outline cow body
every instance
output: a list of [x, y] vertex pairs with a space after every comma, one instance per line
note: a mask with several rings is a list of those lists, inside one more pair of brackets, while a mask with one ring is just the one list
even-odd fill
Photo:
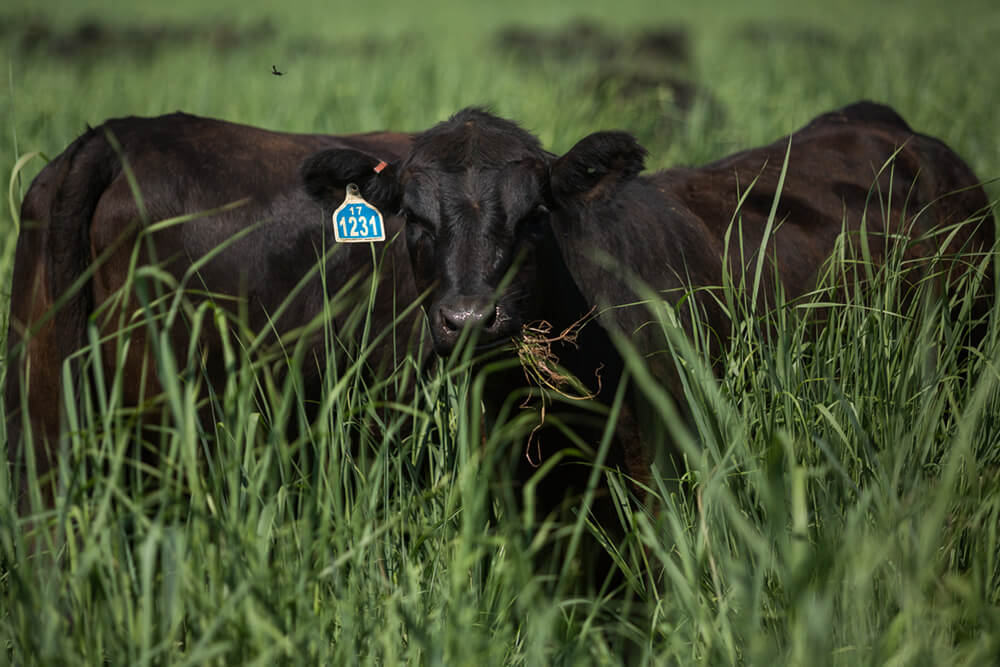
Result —
[[[348, 147], [380, 159], [393, 159], [408, 147], [410, 136], [390, 133], [338, 136], [281, 133], [178, 113], [155, 118], [113, 119], [81, 136], [39, 173], [24, 199], [12, 282], [8, 343], [9, 364], [5, 391], [10, 459], [22, 462], [21, 444], [24, 422], [30, 422], [39, 474], [52, 468], [59, 436], [63, 362], [86, 342], [87, 319], [94, 318], [103, 337], [104, 377], [112, 378], [121, 365], [123, 405], [137, 406], [161, 392], [156, 369], [149, 361], [146, 324], [130, 318], [141, 306], [131, 266], [156, 266], [185, 290], [186, 303], [194, 307], [209, 300], [252, 333], [271, 331], [271, 340], [310, 322], [322, 311], [326, 298], [357, 280], [358, 301], [366, 300], [374, 261], [370, 244], [353, 244], [335, 248], [329, 208], [325, 210], [303, 192], [297, 167], [306, 156], [323, 148]], [[387, 243], [376, 246], [380, 261], [378, 278], [388, 284], [374, 304], [373, 325], [376, 331], [393, 324], [397, 303], [408, 304], [415, 299], [404, 244], [391, 242], [402, 226], [398, 218], [386, 216]], [[199, 340], [207, 382], [219, 390], [226, 378], [219, 333], [208, 326]], [[182, 320], [169, 328], [174, 354], [185, 359], [192, 334]], [[324, 355], [323, 341], [315, 341], [313, 360], [304, 367], [306, 390], [316, 384]], [[114, 332], [123, 324], [131, 326], [127, 356], [116, 360]], [[122, 159], [135, 178], [141, 206], [133, 192]], [[393, 365], [391, 345], [377, 362]], [[168, 225], [155, 223], [190, 214], [198, 214]], [[314, 269], [323, 257], [325, 284]], [[156, 296], [156, 287], [147, 282], [147, 302]], [[315, 275], [299, 285], [311, 270]]]
[[[552, 351], [598, 402], [610, 407], [617, 393], [624, 363], [608, 334], [624, 333], [647, 358], [659, 357], [652, 370], [678, 400], [682, 397], [672, 360], [660, 353], [667, 345], [645, 306], [622, 307], [641, 299], [634, 276], [675, 304], [693, 289], [722, 285], [726, 233], [739, 207], [739, 220], [728, 256], [734, 276], [754, 263], [761, 247], [789, 143], [787, 137], [765, 147], [745, 151], [700, 168], [680, 168], [640, 177], [646, 153], [628, 133], [602, 132], [586, 137], [562, 158], [549, 155], [527, 131], [478, 109], [468, 109], [418, 136], [406, 157], [359, 183], [367, 197], [389, 210], [400, 209], [406, 218], [406, 235], [418, 288], [431, 291], [425, 306], [438, 353], [450, 354], [466, 329], [475, 328], [480, 350], [493, 348], [521, 335], [521, 326], [544, 319], [556, 333], [585, 318], [595, 305], [603, 309], [595, 324], [586, 325], [575, 342], [554, 341]], [[979, 220], [955, 233], [946, 251], [980, 261], [993, 246], [994, 229], [986, 197], [973, 172], [943, 143], [913, 132], [892, 109], [864, 102], [819, 117], [793, 135], [787, 173], [778, 203], [773, 233], [765, 248], [768, 262], [761, 294], [774, 294], [772, 264], [789, 298], [811, 290], [819, 268], [842, 232], [856, 233], [864, 217], [870, 233], [873, 262], [881, 262], [879, 235], [935, 232], [971, 217]], [[643, 436], [641, 399], [631, 392], [625, 400], [609, 454], [601, 463], [622, 468], [635, 479], [644, 480], [665, 443]], [[304, 169], [308, 189], [319, 197], [320, 183], [343, 184], [344, 174], [322, 166], [336, 163], [352, 174], [370, 171], [372, 160], [356, 152], [335, 149], [308, 161]], [[573, 424], [583, 442], [596, 446], [605, 425], [582, 407], [559, 406], [559, 422]], [[568, 489], [581, 490], [586, 482], [585, 466], [567, 466], [556, 482], [538, 487], [554, 505]], [[495, 410], [526, 381], [516, 370], [487, 382], [487, 410]], [[536, 461], [576, 443], [556, 429], [543, 429], [532, 448]], [[700, 296], [704, 317], [723, 341], [730, 323], [710, 298]], [[914, 257], [938, 251], [945, 234], [912, 245], [907, 252]], [[875, 203], [864, 215], [874, 186], [886, 204]], [[521, 474], [533, 472], [521, 456]]]
[[[903, 259], [908, 266], [939, 253], [954, 262], [957, 271], [973, 262], [992, 268], [983, 258], [993, 245], [994, 227], [986, 195], [973, 171], [941, 141], [915, 132], [890, 108], [864, 101], [818, 117], [798, 131], [767, 146], [741, 152], [696, 169], [677, 168], [639, 177], [645, 151], [626, 133], [597, 133], [584, 139], [552, 165], [553, 228], [575, 282], [589, 300], [604, 305], [626, 304], [636, 300], [635, 278], [675, 303], [689, 287], [721, 287], [724, 270], [750, 288], [769, 221], [773, 225], [766, 244], [757, 311], [773, 301], [775, 276], [788, 299], [796, 299], [814, 288], [818, 274], [842, 233], [861, 258], [861, 243], [876, 267], [882, 263], [893, 239], [908, 239]], [[605, 310], [603, 325], [630, 333], [643, 329], [638, 347], [648, 353], [661, 346], [654, 327], [642, 327], [650, 315], [642, 306]], [[723, 298], [706, 290], [694, 296], [713, 330], [725, 334], [729, 322], [717, 303]], [[596, 259], [594, 249], [599, 247], [622, 271]], [[981, 294], [980, 311], [988, 307], [992, 294]], [[783, 183], [778, 187], [786, 157], [788, 163]], [[922, 277], [918, 269], [908, 281]]]

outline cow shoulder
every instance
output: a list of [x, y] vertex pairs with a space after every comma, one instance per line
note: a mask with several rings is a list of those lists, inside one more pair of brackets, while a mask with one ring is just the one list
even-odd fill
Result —
[[550, 172], [550, 181], [553, 200], [559, 206], [565, 207], [612, 197], [622, 183], [633, 178], [643, 170], [647, 152], [631, 134], [618, 131], [602, 131], [590, 135], [582, 139], [568, 152], [553, 163]]
[[301, 166], [300, 171], [305, 191], [326, 208], [334, 208], [342, 202], [345, 187], [351, 183], [357, 185], [363, 197], [377, 207], [385, 211], [394, 211], [398, 208], [401, 190], [395, 176], [395, 165], [389, 164], [355, 149], [335, 148], [318, 152], [308, 157]]

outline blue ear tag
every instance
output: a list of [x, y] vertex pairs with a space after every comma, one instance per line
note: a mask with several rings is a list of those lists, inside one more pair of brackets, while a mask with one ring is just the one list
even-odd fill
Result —
[[335, 211], [332, 216], [336, 242], [372, 242], [385, 240], [385, 230], [381, 213], [361, 196], [358, 188], [353, 182], [347, 185], [345, 200]]

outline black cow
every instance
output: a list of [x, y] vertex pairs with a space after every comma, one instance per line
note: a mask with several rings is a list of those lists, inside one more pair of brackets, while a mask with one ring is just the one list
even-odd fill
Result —
[[[87, 319], [93, 317], [106, 339], [102, 354], [105, 378], [116, 375], [115, 340], [108, 335], [118, 328], [122, 311], [129, 315], [140, 307], [135, 285], [126, 284], [135, 250], [138, 268], [155, 264], [186, 288], [189, 305], [211, 299], [253, 333], [271, 330], [273, 339], [307, 324], [321, 313], [325, 298], [352, 284], [356, 303], [368, 298], [373, 262], [371, 243], [335, 245], [329, 206], [325, 211], [302, 190], [298, 167], [307, 156], [321, 149], [350, 149], [378, 160], [397, 159], [411, 143], [408, 134], [379, 133], [339, 136], [282, 133], [179, 113], [153, 118], [113, 119], [83, 134], [38, 173], [23, 202], [11, 293], [5, 397], [8, 419], [8, 454], [22, 471], [22, 402], [27, 405], [39, 474], [52, 469], [59, 436], [63, 361], [85, 344]], [[381, 286], [374, 307], [372, 331], [381, 332], [393, 322], [398, 309], [416, 300], [408, 258], [402, 242], [391, 242], [403, 225], [397, 217], [385, 216], [387, 243], [377, 245]], [[122, 367], [124, 405], [146, 403], [162, 392], [155, 366], [148, 367], [149, 330], [141, 322], [130, 333], [130, 346]], [[219, 334], [203, 329], [200, 342], [207, 382], [219, 391], [227, 377]], [[323, 340], [314, 341], [303, 370], [306, 396], [318, 391], [325, 350]], [[191, 334], [183, 321], [171, 329], [172, 347], [178, 359], [186, 357]], [[373, 363], [394, 367], [407, 345], [390, 345], [377, 349]], [[155, 225], [159, 221], [229, 206], [178, 224]], [[137, 205], [122, 158], [137, 183], [143, 210]], [[344, 198], [343, 188], [325, 191], [330, 201]], [[332, 324], [335, 332], [349, 315], [342, 311]], [[325, 285], [315, 269], [325, 257]], [[297, 293], [292, 291], [311, 270], [314, 274]], [[114, 298], [124, 288], [127, 304]], [[65, 294], [69, 299], [57, 309], [52, 308]], [[215, 257], [208, 254], [227, 242]], [[402, 324], [412, 327], [414, 316]]]
[[[677, 168], [641, 177], [646, 151], [624, 132], [601, 132], [588, 136], [561, 158], [545, 152], [536, 138], [513, 123], [473, 107], [416, 136], [408, 154], [378, 174], [372, 171], [375, 160], [354, 150], [334, 149], [310, 158], [303, 170], [308, 191], [323, 199], [323, 189], [357, 181], [368, 200], [406, 217], [406, 236], [418, 289], [431, 289], [426, 308], [437, 352], [448, 355], [469, 325], [476, 327], [480, 348], [494, 347], [521, 335], [523, 325], [545, 319], [556, 333], [585, 317], [592, 307], [634, 303], [638, 297], [626, 274], [632, 273], [673, 303], [692, 287], [722, 285], [725, 234], [741, 197], [742, 260], [737, 239], [731, 241], [730, 269], [735, 276], [756, 260], [789, 144], [788, 138], [693, 169]], [[792, 135], [788, 170], [778, 205], [774, 233], [767, 245], [767, 279], [774, 261], [786, 295], [795, 298], [813, 287], [817, 272], [843, 231], [856, 232], [875, 183], [878, 190], [866, 220], [874, 261], [881, 261], [879, 239], [883, 231], [919, 235], [972, 217], [981, 222], [961, 227], [946, 250], [979, 261], [994, 242], [993, 220], [979, 180], [955, 153], [938, 140], [913, 132], [893, 110], [868, 101], [820, 116]], [[599, 401], [609, 405], [618, 389], [623, 363], [605, 331], [625, 332], [647, 356], [666, 347], [655, 327], [641, 326], [651, 318], [647, 308], [607, 308], [598, 320], [603, 327], [585, 326], [575, 343], [554, 342], [553, 351]], [[629, 397], [617, 427], [616, 440], [605, 462], [643, 480], [659, 447], [640, 438], [641, 412], [636, 395]], [[550, 507], [560, 502], [567, 487], [583, 488], [586, 466], [566, 466], [556, 483], [539, 487]], [[524, 379], [515, 370], [504, 378], [491, 378], [489, 400], [494, 411]], [[597, 443], [603, 424], [582, 409], [564, 419], [575, 419], [584, 442]], [[558, 430], [547, 429], [531, 449], [543, 458], [570, 444]], [[699, 297], [708, 323], [724, 338], [729, 325], [711, 298]], [[676, 398], [682, 397], [671, 361], [654, 369]], [[911, 245], [910, 256], [934, 254], [942, 236]], [[617, 269], [595, 261], [595, 249], [617, 262]], [[521, 475], [532, 471], [521, 455]], [[892, 158], [892, 169], [880, 169]]]
[[[435, 350], [444, 357], [455, 351], [464, 331], [474, 330], [480, 351], [494, 349], [502, 355], [506, 344], [521, 334], [522, 326], [545, 319], [557, 334], [589, 313], [588, 301], [575, 285], [550, 228], [548, 171], [552, 156], [544, 151], [536, 139], [511, 122], [472, 108], [415, 137], [409, 155], [374, 174], [375, 161], [357, 151], [333, 149], [311, 156], [302, 167], [305, 188], [327, 207], [335, 201], [324, 194], [329, 188], [355, 182], [368, 200], [388, 211], [397, 211], [406, 219], [405, 232], [418, 292], [429, 292], [424, 304]], [[623, 366], [603, 328], [586, 325], [574, 345], [564, 340], [551, 344], [561, 366], [586, 383], [581, 392], [595, 394], [600, 400], [613, 395]], [[591, 443], [598, 441], [604, 422], [603, 415], [581, 402], [571, 401], [564, 405], [547, 407], [547, 424], [567, 424]], [[517, 483], [527, 481], [541, 462], [568, 446], [569, 440], [558, 430], [545, 428], [534, 435], [530, 457], [511, 451]], [[485, 387], [487, 429], [491, 426], [498, 409], [513, 394], [525, 388], [525, 373], [517, 366], [493, 371]], [[563, 467], [558, 484], [543, 484], [537, 488], [539, 510], [544, 516], [571, 497], [570, 488], [583, 489], [590, 471], [579, 465]], [[608, 464], [626, 469], [639, 469], [637, 438], [623, 438], [611, 451]], [[498, 295], [498, 288], [515, 268], [511, 280]]]

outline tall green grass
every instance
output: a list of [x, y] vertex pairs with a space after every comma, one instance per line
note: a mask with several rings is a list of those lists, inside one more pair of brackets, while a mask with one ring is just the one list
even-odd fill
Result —
[[[165, 387], [149, 429], [113, 389], [63, 397], [70, 415], [53, 508], [36, 507], [33, 521], [15, 516], [8, 486], [3, 486], [3, 642], [13, 662], [448, 662], [547, 663], [551, 662], [848, 663], [981, 664], [997, 655], [997, 595], [1000, 375], [995, 316], [984, 341], [967, 346], [974, 315], [963, 303], [977, 291], [991, 256], [978, 257], [942, 299], [934, 280], [909, 288], [902, 243], [874, 268], [847, 242], [834, 255], [815, 293], [790, 304], [778, 293], [767, 316], [751, 314], [753, 274], [726, 281], [722, 294], [738, 324], [715, 378], [704, 353], [710, 331], [685, 332], [672, 308], [650, 301], [678, 362], [689, 419], [685, 420], [626, 340], [619, 341], [630, 372], [685, 455], [682, 477], [657, 476], [642, 503], [620, 473], [606, 471], [620, 502], [624, 538], [611, 544], [584, 513], [564, 524], [509, 499], [511, 451], [520, 456], [533, 421], [515, 410], [484, 434], [478, 404], [488, 377], [442, 364], [421, 379], [412, 360], [378, 378], [365, 372], [365, 351], [384, 333], [367, 330], [363, 309], [352, 328], [334, 335], [323, 315], [312, 325], [329, 340], [324, 387], [310, 419], [300, 396], [304, 363], [295, 335], [277, 364], [253, 354], [253, 335], [235, 335], [230, 317], [206, 304], [187, 314], [193, 330], [218, 326], [235, 370], [217, 395], [199, 380], [201, 357], [153, 335], [151, 362]], [[579, 538], [595, 532], [625, 573], [613, 586], [587, 591], [569, 565], [581, 549]], [[164, 281], [135, 315], [158, 334], [185, 297], [156, 271], [136, 269], [135, 284]], [[96, 370], [102, 350], [93, 325], [90, 345], [80, 353], [82, 367]], [[529, 487], [557, 482], [544, 466]], [[98, 386], [117, 387], [124, 379], [96, 376]], [[152, 460], [137, 448], [143, 440], [158, 453]], [[28, 526], [44, 548], [29, 544]]]
[[[608, 544], [625, 575], [603, 589], [582, 585], [572, 570], [595, 527], [583, 515], [558, 522], [511, 497], [511, 460], [521, 455], [537, 417], [513, 400], [506, 415], [486, 433], [476, 405], [490, 374], [470, 375], [461, 358], [420, 372], [415, 361], [369, 373], [366, 353], [383, 335], [408, 340], [410, 331], [372, 331], [361, 308], [346, 331], [332, 332], [328, 317], [346, 306], [345, 295], [328, 294], [329, 307], [308, 327], [329, 346], [318, 404], [302, 403], [303, 335], [266, 350], [236, 315], [188, 300], [161, 271], [137, 267], [132, 275], [145, 300], [131, 326], [152, 328], [151, 368], [166, 385], [150, 417], [120, 403], [120, 377], [102, 378], [106, 391], [61, 397], [72, 415], [52, 507], [37, 506], [30, 520], [16, 516], [9, 479], [0, 477], [0, 657], [14, 664], [356, 664], [436, 663], [457, 664], [991, 664], [1000, 653], [1000, 357], [996, 313], [990, 313], [983, 342], [968, 346], [971, 314], [962, 304], [974, 289], [979, 263], [941, 299], [929, 282], [903, 300], [905, 266], [891, 256], [885, 271], [870, 267], [845, 244], [830, 261], [821, 287], [805, 301], [767, 295], [776, 307], [764, 317], [742, 311], [755, 277], [732, 276], [719, 295], [738, 321], [715, 376], [704, 355], [704, 335], [682, 332], [671, 309], [653, 309], [678, 359], [689, 419], [682, 418], [625, 340], [621, 343], [633, 382], [659, 410], [664, 429], [685, 455], [677, 472], [664, 465], [643, 504], [620, 474], [609, 472], [608, 483], [619, 495], [625, 537]], [[651, 167], [698, 163], [784, 134], [821, 111], [863, 97], [889, 102], [917, 129], [944, 138], [987, 180], [999, 176], [995, 38], [1000, 19], [989, 4], [927, 5], [917, 12], [845, 4], [835, 26], [822, 8], [791, 9], [791, 25], [820, 26], [834, 37], [832, 44], [797, 40], [782, 32], [761, 43], [738, 37], [747, 19], [776, 23], [781, 6], [716, 11], [625, 5], [607, 24], [619, 34], [653, 22], [683, 22], [691, 31], [693, 58], [682, 73], [710, 91], [723, 113], [703, 101], [682, 116], [662, 88], [631, 98], [587, 87], [599, 61], [523, 63], [490, 46], [491, 31], [504, 21], [558, 26], [579, 12], [601, 17], [602, 7], [523, 6], [516, 16], [492, 9], [383, 10], [377, 22], [355, 7], [328, 23], [326, 4], [260, 10], [279, 25], [277, 38], [222, 53], [203, 43], [164, 47], [146, 60], [112, 53], [71, 61], [19, 50], [14, 32], [0, 36], [7, 63], [0, 146], [10, 169], [31, 150], [53, 156], [90, 124], [111, 116], [184, 110], [287, 130], [335, 132], [424, 128], [466, 104], [485, 103], [522, 122], [557, 152], [594, 129], [629, 128], [651, 150]], [[203, 382], [198, 348], [173, 349], [160, 334], [177, 317], [223, 336], [234, 371], [216, 394]], [[216, 19], [207, 9], [176, 4], [147, 13], [75, 5], [49, 17], [63, 27], [86, 13], [115, 22]], [[15, 238], [14, 212], [40, 160], [14, 178], [0, 241], [0, 275], [10, 275]], [[305, 49], [304, 37], [340, 40], [369, 34], [393, 37], [373, 53]], [[94, 329], [78, 361], [93, 368], [101, 340]], [[31, 551], [25, 531], [35, 530], [43, 548]], [[232, 7], [233, 23], [253, 21]], [[128, 339], [111, 340], [120, 355]]]

